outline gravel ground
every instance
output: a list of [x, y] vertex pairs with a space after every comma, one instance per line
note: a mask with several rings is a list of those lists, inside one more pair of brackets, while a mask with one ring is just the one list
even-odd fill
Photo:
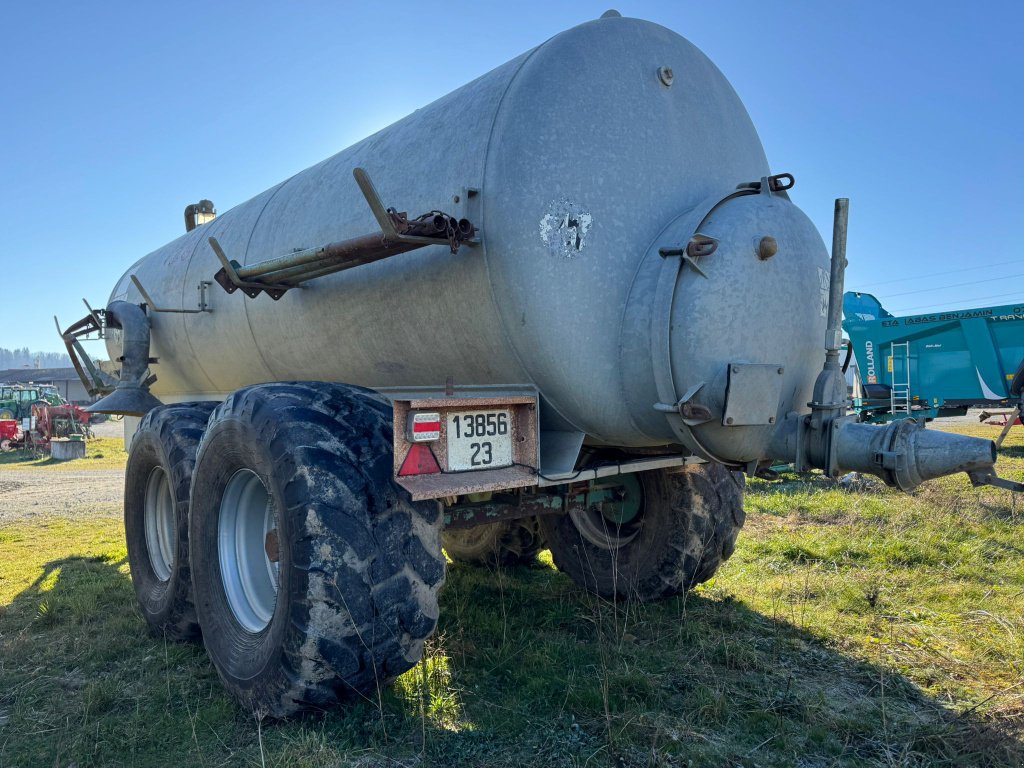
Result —
[[63, 471], [57, 469], [37, 470], [16, 470], [0, 469], [0, 526], [16, 521], [50, 517], [121, 516], [124, 474], [124, 469], [110, 469]]
[[[18, 521], [52, 517], [122, 516], [124, 469], [12, 469], [0, 466], [0, 526]], [[123, 438], [123, 422], [119, 419], [91, 425], [95, 437]]]
[[109, 438], [114, 437], [119, 438], [123, 438], [124, 434], [123, 427], [123, 422], [120, 418], [116, 420], [110, 419], [109, 420], [96, 424], [91, 425], [91, 430], [96, 437], [105, 438]]
[[935, 419], [931, 424], [937, 426], [948, 425], [967, 424], [976, 425], [980, 423], [979, 417], [983, 409], [969, 409], [967, 414], [962, 416], [952, 416]]

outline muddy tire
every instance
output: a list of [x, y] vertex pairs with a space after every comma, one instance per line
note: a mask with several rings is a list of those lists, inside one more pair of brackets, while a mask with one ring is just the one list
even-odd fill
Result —
[[679, 594], [710, 578], [734, 550], [737, 536], [744, 521], [742, 476], [715, 464], [705, 464], [674, 473], [659, 471], [639, 473], [637, 477], [643, 495], [641, 514], [627, 524], [619, 525], [592, 511], [541, 518], [541, 524], [555, 565], [581, 587], [604, 598], [648, 601]]
[[214, 412], [199, 451], [192, 495], [191, 546], [198, 615], [208, 653], [226, 688], [246, 709], [280, 718], [306, 708], [325, 707], [352, 695], [377, 700], [379, 690], [421, 660], [425, 640], [434, 631], [438, 617], [438, 592], [446, 575], [440, 540], [441, 515], [436, 502], [412, 502], [407, 492], [393, 482], [391, 406], [382, 397], [361, 388], [329, 383], [262, 384], [235, 392]]
[[129, 566], [139, 606], [148, 625], [155, 634], [177, 640], [195, 639], [200, 634], [194, 606], [189, 559], [188, 530], [190, 486], [199, 442], [215, 402], [176, 404], [155, 408], [143, 418], [132, 440], [126, 469], [124, 511]]
[[544, 546], [538, 517], [530, 517], [492, 523], [465, 529], [445, 530], [442, 535], [442, 543], [445, 551], [453, 561], [487, 566], [492, 568], [528, 564], [534, 560]]

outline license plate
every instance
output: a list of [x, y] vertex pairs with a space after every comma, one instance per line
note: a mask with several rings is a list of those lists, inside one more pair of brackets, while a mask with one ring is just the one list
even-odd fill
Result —
[[448, 412], [447, 420], [448, 471], [478, 470], [511, 466], [512, 462], [511, 412], [507, 409], [474, 411]]

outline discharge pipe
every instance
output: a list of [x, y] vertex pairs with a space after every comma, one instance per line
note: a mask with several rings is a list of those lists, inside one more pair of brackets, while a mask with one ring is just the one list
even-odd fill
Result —
[[837, 464], [843, 469], [874, 474], [880, 477], [889, 485], [908, 492], [927, 480], [959, 472], [971, 474], [991, 470], [996, 462], [996, 448], [992, 441], [926, 429], [913, 419], [900, 419], [883, 427], [849, 422], [841, 426], [836, 440]]
[[162, 403], [148, 391], [149, 382], [148, 375], [150, 343], [150, 319], [141, 306], [124, 301], [113, 301], [105, 309], [105, 324], [107, 328], [122, 330], [122, 354], [119, 360], [122, 364], [119, 381], [113, 392], [84, 410], [91, 413], [104, 413], [142, 416]]
[[889, 485], [909, 492], [926, 480], [965, 471], [975, 485], [988, 484], [1022, 491], [1024, 485], [998, 479], [995, 472], [996, 448], [992, 441], [930, 430], [909, 418], [892, 422], [884, 427], [857, 423], [856, 417], [847, 415], [847, 387], [839, 360], [841, 341], [841, 312], [846, 262], [846, 247], [849, 200], [842, 198], [836, 200], [835, 206], [824, 366], [815, 383], [810, 415], [791, 413], [776, 430], [770, 449], [773, 455], [793, 462], [798, 471], [817, 467], [833, 478], [846, 470], [876, 475]]

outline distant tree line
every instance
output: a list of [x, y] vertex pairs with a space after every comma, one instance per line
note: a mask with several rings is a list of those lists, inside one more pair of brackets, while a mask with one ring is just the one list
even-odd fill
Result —
[[0, 347], [0, 370], [28, 367], [53, 368], [71, 367], [71, 361], [66, 353], [46, 352], [32, 352], [28, 348], [10, 349]]

